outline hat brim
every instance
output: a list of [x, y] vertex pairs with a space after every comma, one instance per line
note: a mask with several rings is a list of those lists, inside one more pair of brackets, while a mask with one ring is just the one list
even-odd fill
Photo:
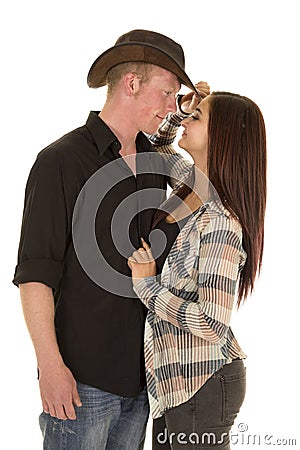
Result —
[[173, 73], [177, 76], [181, 83], [197, 92], [195, 87], [185, 72], [175, 60], [166, 53], [154, 46], [147, 44], [121, 43], [123, 44], [116, 45], [103, 53], [94, 61], [89, 71], [87, 79], [88, 86], [92, 88], [97, 88], [105, 85], [107, 73], [111, 68], [121, 63], [128, 62], [143, 62], [159, 66]]

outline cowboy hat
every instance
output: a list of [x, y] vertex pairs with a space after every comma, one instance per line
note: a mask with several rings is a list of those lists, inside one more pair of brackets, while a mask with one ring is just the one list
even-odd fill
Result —
[[97, 88], [105, 85], [107, 73], [111, 68], [121, 63], [128, 62], [143, 62], [153, 64], [161, 67], [177, 75], [181, 83], [196, 91], [195, 87], [185, 72], [185, 62], [183, 49], [179, 44], [166, 36], [152, 31], [139, 30], [133, 30], [119, 37], [114, 46], [108, 49], [97, 58], [92, 65], [89, 71], [87, 79], [88, 86], [92, 88]]

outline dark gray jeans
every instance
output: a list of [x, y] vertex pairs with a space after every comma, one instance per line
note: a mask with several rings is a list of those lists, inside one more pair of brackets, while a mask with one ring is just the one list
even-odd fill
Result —
[[242, 360], [238, 359], [226, 365], [213, 375], [195, 395], [188, 401], [178, 406], [167, 411], [164, 416], [153, 421], [153, 450], [175, 450], [179, 449], [183, 450], [198, 449], [202, 450], [215, 448], [225, 450], [230, 450], [230, 430], [239, 411], [244, 399], [246, 387], [246, 371]]

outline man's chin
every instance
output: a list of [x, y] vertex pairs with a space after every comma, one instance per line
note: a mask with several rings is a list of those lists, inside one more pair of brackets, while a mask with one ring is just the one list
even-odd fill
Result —
[[158, 130], [159, 127], [154, 128], [156, 127], [151, 128], [153, 127], [142, 130], [145, 134], [152, 135], [157, 134]]

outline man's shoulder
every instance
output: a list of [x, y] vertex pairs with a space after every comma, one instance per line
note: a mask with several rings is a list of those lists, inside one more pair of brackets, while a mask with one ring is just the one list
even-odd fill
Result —
[[67, 158], [72, 156], [76, 151], [80, 151], [87, 142], [89, 137], [88, 133], [85, 126], [81, 126], [65, 134], [56, 140], [51, 143], [46, 147], [39, 152], [37, 156], [37, 160], [41, 161], [46, 160], [59, 160]]

